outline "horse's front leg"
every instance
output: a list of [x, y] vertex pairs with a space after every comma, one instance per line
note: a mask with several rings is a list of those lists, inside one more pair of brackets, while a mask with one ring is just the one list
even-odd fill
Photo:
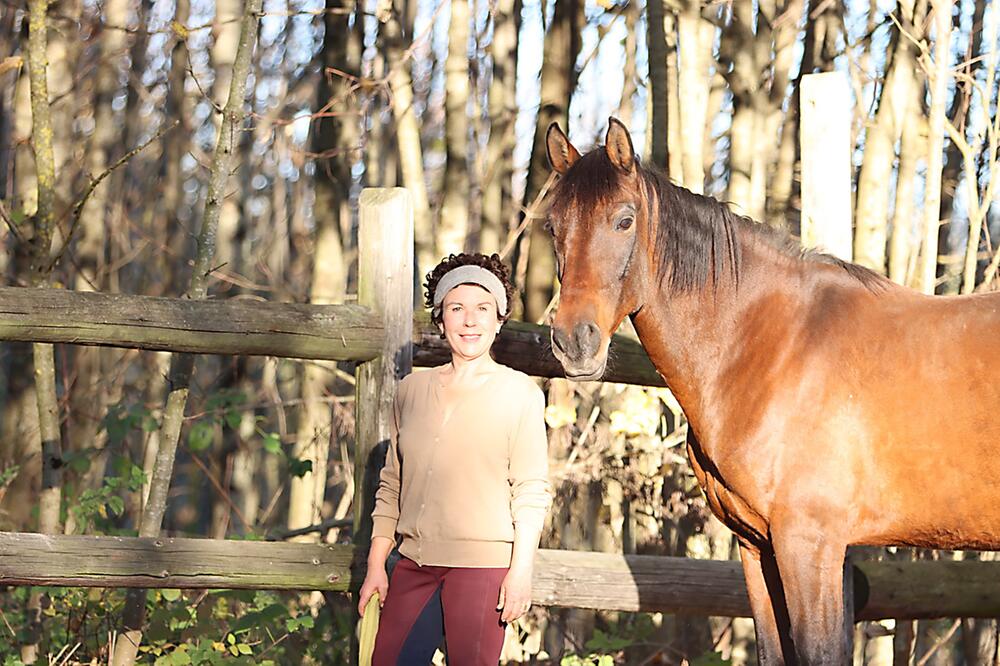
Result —
[[740, 539], [740, 554], [755, 627], [758, 662], [759, 666], [783, 666], [795, 663], [788, 618], [784, 603], [779, 574], [773, 551], [767, 543], [762, 547], [746, 542]]
[[784, 593], [795, 653], [801, 666], [837, 666], [850, 664], [851, 643], [846, 639], [843, 576], [846, 544], [835, 537], [830, 538], [818, 530], [811, 529], [799, 531], [785, 530], [775, 532], [773, 528], [771, 536]]

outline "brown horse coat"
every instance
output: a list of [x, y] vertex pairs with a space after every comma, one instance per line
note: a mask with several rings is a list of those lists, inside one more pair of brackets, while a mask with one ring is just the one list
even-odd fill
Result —
[[738, 537], [755, 620], [760, 663], [840, 664], [846, 661], [841, 640], [844, 621], [842, 568], [847, 545], [906, 545], [933, 548], [1000, 549], [1000, 293], [934, 298], [897, 285], [868, 270], [821, 254], [802, 252], [780, 234], [731, 213], [724, 205], [682, 189], [637, 164], [626, 128], [612, 118], [606, 144], [581, 157], [555, 124], [548, 132], [549, 160], [562, 177], [550, 197], [549, 225], [553, 233], [561, 281], [560, 301], [553, 327], [553, 350], [570, 378], [595, 379], [604, 372], [610, 336], [629, 315], [647, 352], [682, 406], [689, 421], [688, 447], [691, 461], [713, 511]]

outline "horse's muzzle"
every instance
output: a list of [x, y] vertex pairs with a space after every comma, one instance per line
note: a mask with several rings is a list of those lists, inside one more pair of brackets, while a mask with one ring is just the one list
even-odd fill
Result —
[[564, 369], [567, 378], [581, 381], [598, 379], [603, 375], [607, 358], [606, 349], [602, 349], [601, 333], [594, 322], [581, 322], [576, 325], [569, 334], [562, 328], [553, 326], [551, 332], [553, 353]]

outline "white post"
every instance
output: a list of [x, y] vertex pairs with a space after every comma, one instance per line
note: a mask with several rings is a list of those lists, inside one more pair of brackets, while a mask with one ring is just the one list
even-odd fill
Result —
[[804, 246], [816, 248], [848, 261], [852, 261], [851, 133], [850, 133], [852, 97], [846, 76], [841, 71], [803, 75], [800, 92], [801, 192], [801, 241]]

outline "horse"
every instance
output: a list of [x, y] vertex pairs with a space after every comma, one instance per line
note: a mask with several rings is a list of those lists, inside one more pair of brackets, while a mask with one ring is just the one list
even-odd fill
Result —
[[671, 183], [667, 176], [638, 163], [627, 127], [612, 117], [604, 143], [582, 156], [555, 123], [545, 135], [549, 163], [559, 177], [549, 195], [545, 225], [553, 237], [561, 296], [550, 330], [553, 351], [570, 380], [599, 380], [607, 364], [609, 338], [628, 315], [648, 355], [687, 415], [689, 459], [711, 510], [737, 537], [756, 633], [759, 664], [845, 664], [844, 629], [844, 563], [848, 545], [1000, 550], [1000, 293], [932, 297], [904, 287], [868, 269], [819, 252], [802, 250], [791, 236], [731, 212], [726, 205]]

